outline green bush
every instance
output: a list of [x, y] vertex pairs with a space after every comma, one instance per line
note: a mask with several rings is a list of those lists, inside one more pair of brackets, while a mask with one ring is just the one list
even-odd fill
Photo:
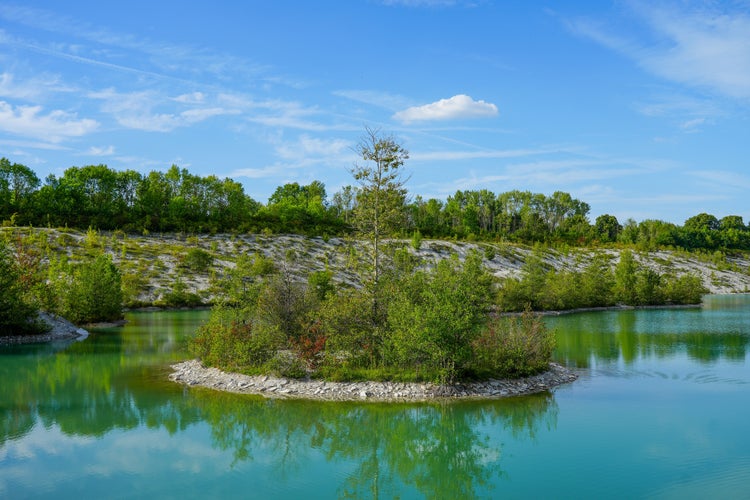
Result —
[[461, 375], [471, 356], [471, 342], [485, 320], [490, 302], [492, 290], [491, 280], [481, 263], [481, 257], [473, 252], [462, 265], [455, 259], [440, 261], [433, 270], [428, 272], [420, 271], [414, 273], [400, 286], [388, 311], [389, 346], [400, 366], [422, 365], [428, 370], [440, 373], [440, 382], [451, 382]]
[[203, 304], [202, 298], [197, 294], [191, 291], [179, 275], [172, 284], [172, 285], [169, 291], [163, 294], [157, 305], [171, 307], [196, 307]]
[[5, 243], [0, 239], [0, 335], [11, 335], [33, 333], [37, 333], [41, 330], [41, 326], [34, 319], [37, 310], [26, 298], [20, 270], [14, 257]]
[[691, 275], [683, 275], [678, 277], [668, 277], [664, 286], [664, 294], [667, 301], [673, 304], [699, 304], [702, 300], [702, 296], [710, 292], [703, 284], [699, 276]]
[[520, 377], [532, 375], [548, 369], [555, 343], [554, 332], [549, 331], [540, 317], [528, 311], [517, 317], [506, 317], [493, 319], [476, 339], [472, 343], [472, 368], [475, 374], [483, 378], [490, 377]]
[[68, 269], [68, 274], [57, 277], [56, 289], [61, 303], [59, 310], [61, 314], [73, 323], [80, 324], [117, 320], [122, 319], [122, 305], [123, 299], [121, 277], [120, 273], [109, 255], [99, 253], [95, 258]]
[[276, 355], [283, 344], [281, 337], [278, 332], [269, 329], [259, 328], [252, 322], [246, 319], [246, 312], [238, 309], [219, 307], [214, 307], [208, 322], [201, 326], [189, 344], [189, 351], [195, 356], [199, 357], [206, 365], [241, 371], [259, 371]]
[[206, 272], [213, 263], [214, 257], [208, 252], [199, 248], [190, 248], [182, 258], [181, 265], [195, 272]]

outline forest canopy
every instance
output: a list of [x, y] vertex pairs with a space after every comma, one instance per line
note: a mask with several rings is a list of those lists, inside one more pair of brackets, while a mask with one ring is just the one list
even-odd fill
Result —
[[[278, 187], [265, 204], [248, 197], [239, 181], [210, 175], [202, 177], [174, 165], [165, 172], [152, 171], [145, 175], [133, 170], [115, 170], [104, 165], [69, 167], [60, 177], [50, 175], [43, 181], [28, 167], [0, 157], [0, 220], [5, 225], [86, 228], [132, 232], [243, 233], [260, 232], [331, 236], [353, 233], [359, 197], [363, 195], [361, 187], [346, 186], [329, 197], [323, 182], [315, 181], [307, 185], [288, 183]], [[682, 226], [660, 220], [620, 221], [607, 213], [591, 221], [589, 204], [559, 190], [549, 195], [518, 190], [496, 193], [483, 189], [458, 191], [444, 200], [404, 196], [399, 208], [401, 224], [393, 236], [490, 240], [503, 240], [525, 243], [561, 243], [573, 245], [620, 243], [646, 250], [665, 247], [678, 247], [690, 250], [750, 249], [750, 229], [738, 214], [718, 218], [712, 214], [701, 213], [687, 219]]]

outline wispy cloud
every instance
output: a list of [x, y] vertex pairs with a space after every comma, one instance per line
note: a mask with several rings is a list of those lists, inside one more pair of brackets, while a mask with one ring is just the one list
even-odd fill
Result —
[[299, 162], [316, 161], [328, 161], [337, 162], [342, 161], [353, 155], [351, 150], [352, 144], [348, 140], [334, 138], [330, 139], [324, 139], [311, 137], [304, 133], [299, 139], [291, 143], [287, 143], [279, 144], [276, 148], [276, 152], [282, 159], [289, 160], [295, 160]]
[[434, 162], [437, 161], [455, 161], [477, 159], [492, 159], [513, 158], [538, 155], [558, 151], [553, 149], [548, 150], [538, 149], [518, 149], [514, 150], [490, 150], [468, 151], [440, 151], [420, 152], [410, 153], [410, 161]]
[[[0, 37], [0, 43], [12, 44], [52, 56], [118, 71], [130, 72], [157, 78], [177, 79], [187, 81], [198, 75], [209, 75], [223, 79], [236, 77], [290, 86], [300, 86], [299, 82], [290, 78], [271, 74], [269, 66], [231, 55], [219, 53], [203, 47], [164, 43], [129, 34], [115, 33], [101, 27], [81, 22], [74, 18], [47, 10], [16, 5], [0, 5], [0, 18], [15, 23], [82, 41], [77, 44], [43, 43], [15, 38], [10, 36]], [[124, 65], [114, 61], [129, 52], [140, 54], [137, 65]]]
[[449, 120], [492, 117], [498, 115], [498, 109], [496, 105], [482, 100], [477, 101], [465, 94], [459, 94], [447, 99], [443, 99], [429, 104], [407, 108], [394, 114], [393, 118], [404, 123], [408, 123], [420, 121]]
[[691, 176], [700, 180], [702, 185], [709, 184], [719, 188], [733, 191], [750, 189], [750, 176], [736, 172], [720, 170], [696, 170], [688, 173]]
[[638, 21], [650, 30], [648, 39], [619, 34], [616, 27], [609, 26], [606, 22], [588, 19], [579, 19], [569, 22], [570, 29], [578, 34], [589, 38], [632, 59], [646, 70], [670, 81], [716, 92], [728, 97], [749, 101], [750, 97], [750, 17], [745, 11], [732, 10], [732, 4], [687, 3], [660, 5], [636, 2], [630, 4]]
[[240, 110], [216, 106], [193, 107], [189, 109], [160, 112], [154, 110], [167, 106], [171, 102], [176, 102], [180, 105], [186, 103], [184, 95], [177, 98], [170, 99], [160, 95], [154, 91], [141, 91], [125, 93], [120, 93], [113, 89], [104, 90], [90, 93], [88, 97], [102, 101], [102, 111], [111, 114], [119, 124], [127, 128], [148, 131], [167, 132], [178, 128], [195, 124], [215, 116], [239, 114]]
[[92, 132], [98, 128], [99, 124], [96, 120], [85, 118], [79, 119], [75, 113], [71, 113], [60, 110], [55, 110], [45, 114], [41, 106], [14, 106], [4, 101], [0, 101], [0, 129], [11, 134], [24, 136], [57, 143], [66, 138], [82, 136]]
[[61, 93], [72, 93], [77, 90], [74, 86], [65, 84], [59, 76], [44, 72], [33, 72], [25, 71], [14, 72], [6, 71], [0, 74], [0, 97], [8, 99], [37, 102], [44, 99], [50, 95]]
[[92, 156], [111, 156], [115, 154], [115, 147], [112, 145], [110, 145], [105, 147], [101, 147], [93, 146], [88, 149], [85, 154]]
[[411, 104], [409, 99], [403, 96], [380, 91], [370, 90], [339, 90], [333, 92], [334, 95], [346, 98], [351, 100], [378, 107], [392, 111], [396, 111], [407, 107]]

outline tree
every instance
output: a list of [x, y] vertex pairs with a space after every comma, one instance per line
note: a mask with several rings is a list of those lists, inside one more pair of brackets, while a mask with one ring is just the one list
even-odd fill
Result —
[[421, 365], [438, 374], [440, 382], [452, 382], [470, 363], [472, 355], [472, 343], [486, 319], [486, 314], [492, 295], [492, 278], [483, 267], [481, 255], [472, 252], [461, 265], [457, 257], [441, 260], [432, 271], [418, 271], [409, 275], [394, 291], [395, 298], [388, 312], [389, 325], [392, 329], [390, 337], [396, 357], [403, 366]]
[[602, 242], [612, 242], [616, 241], [620, 232], [622, 231], [622, 227], [615, 216], [607, 214], [597, 216], [595, 223], [595, 233]]
[[33, 218], [31, 213], [32, 196], [40, 185], [40, 181], [36, 174], [29, 168], [23, 165], [15, 163], [11, 164], [9, 160], [5, 158], [0, 158], [0, 218], [5, 217], [9, 218], [14, 214], [18, 213], [21, 217], [20, 225], [29, 221]]
[[368, 127], [365, 134], [355, 149], [364, 162], [363, 164], [356, 163], [351, 172], [354, 178], [360, 185], [354, 210], [354, 224], [358, 231], [371, 241], [372, 285], [377, 286], [381, 272], [381, 245], [382, 239], [392, 233], [403, 219], [406, 191], [404, 187], [405, 181], [401, 176], [401, 168], [408, 157], [408, 151], [392, 137], [381, 135], [379, 131]]
[[23, 286], [20, 278], [21, 273], [12, 254], [5, 243], [0, 239], [0, 335], [9, 335], [33, 332], [38, 326], [32, 321], [36, 309], [25, 300]]
[[106, 254], [99, 254], [93, 260], [80, 264], [66, 277], [58, 285], [63, 296], [62, 314], [76, 324], [92, 323], [102, 321], [119, 320], [122, 316], [122, 292], [121, 275], [119, 270], [112, 261], [111, 255]]
[[629, 305], [634, 305], [638, 303], [638, 298], [637, 283], [639, 266], [631, 251], [627, 250], [621, 253], [619, 262], [615, 268], [614, 275], [615, 280], [614, 287], [614, 294], [616, 301]]

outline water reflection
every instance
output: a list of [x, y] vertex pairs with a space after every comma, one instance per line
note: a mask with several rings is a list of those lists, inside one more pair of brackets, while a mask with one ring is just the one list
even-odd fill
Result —
[[653, 358], [662, 359], [685, 353], [689, 359], [706, 365], [722, 360], [741, 363], [745, 360], [750, 339], [750, 317], [747, 296], [737, 297], [714, 297], [707, 299], [705, 307], [692, 309], [655, 309], [586, 313], [546, 318], [548, 326], [556, 330], [558, 345], [555, 355], [556, 359], [570, 366], [588, 368], [594, 360], [598, 362], [611, 362], [621, 360], [630, 365], [640, 359]]
[[414, 489], [427, 498], [473, 498], [489, 487], [493, 479], [503, 474], [501, 466], [502, 444], [497, 438], [497, 433], [533, 438], [540, 428], [552, 429], [556, 425], [557, 407], [550, 393], [491, 403], [402, 405], [388, 404], [325, 403], [297, 401], [270, 401], [233, 395], [198, 391], [195, 401], [201, 407], [205, 421], [210, 425], [216, 447], [232, 452], [236, 461], [254, 460], [259, 456], [276, 464], [280, 480], [297, 473], [310, 460], [312, 451], [318, 451], [330, 462], [353, 464], [354, 468], [339, 485], [339, 496], [348, 498], [379, 497], [395, 498], [405, 489]]
[[[174, 355], [155, 355], [159, 342], [153, 342], [153, 349], [148, 349], [149, 337], [141, 334], [149, 319], [136, 317], [132, 325], [124, 329], [97, 332], [84, 341], [53, 345], [7, 346], [0, 351], [0, 433], [0, 446], [8, 439], [18, 439], [30, 431], [37, 419], [46, 427], [56, 424], [68, 435], [100, 436], [114, 429], [131, 429], [143, 424], [151, 426], [163, 426], [173, 432], [198, 419], [197, 411], [174, 407], [176, 401], [161, 390], [155, 392], [149, 381], [153, 376], [153, 365], [173, 359]], [[171, 313], [178, 323], [185, 321]], [[172, 393], [179, 395], [177, 388], [173, 388]], [[186, 332], [194, 331], [194, 326]]]
[[64, 436], [93, 438], [104, 444], [109, 433], [116, 430], [137, 433], [142, 429], [166, 429], [165, 439], [188, 439], [201, 429], [208, 428], [213, 448], [233, 456], [233, 465], [239, 472], [258, 464], [272, 464], [279, 483], [310, 472], [321, 461], [347, 472], [335, 478], [339, 497], [399, 497], [409, 490], [426, 497], [468, 498], [483, 495], [502, 474], [502, 449], [505, 438], [533, 439], [542, 431], [555, 429], [559, 412], [553, 396], [547, 393], [501, 401], [452, 404], [367, 404], [269, 400], [198, 389], [188, 389], [166, 382], [165, 364], [180, 356], [185, 337], [198, 325], [195, 317], [191, 324], [179, 315], [165, 319], [162, 313], [151, 318], [137, 317], [124, 329], [97, 332], [84, 341], [53, 349], [48, 346], [14, 346], [0, 350], [0, 462], [14, 459], [3, 453], [5, 447], [43, 429], [58, 429]]

